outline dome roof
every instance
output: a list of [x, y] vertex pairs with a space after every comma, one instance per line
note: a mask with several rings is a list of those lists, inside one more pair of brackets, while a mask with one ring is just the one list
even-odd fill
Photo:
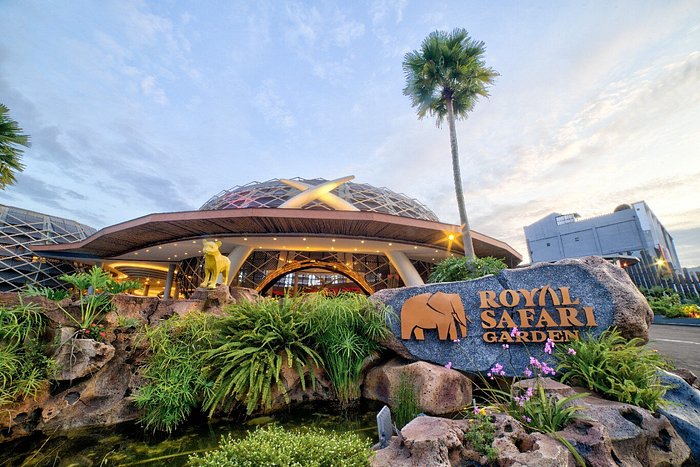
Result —
[[[434, 221], [438, 221], [437, 216], [429, 209], [418, 201], [383, 187], [377, 187], [367, 184], [345, 182], [329, 193], [351, 204], [360, 211], [384, 213], [404, 217]], [[203, 204], [199, 209], [206, 210], [238, 209], [249, 208], [277, 208], [303, 191], [293, 187], [279, 179], [274, 179], [263, 182], [255, 182], [225, 190], [216, 195]], [[318, 178], [314, 179], [295, 178], [291, 181], [312, 186], [324, 185], [328, 180]], [[315, 199], [304, 205], [303, 209], [333, 209], [319, 200]]]

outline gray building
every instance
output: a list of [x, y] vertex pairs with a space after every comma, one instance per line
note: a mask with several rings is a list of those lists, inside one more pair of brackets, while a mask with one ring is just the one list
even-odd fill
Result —
[[671, 269], [678, 271], [681, 267], [672, 237], [643, 200], [629, 205], [625, 204], [618, 207], [611, 213], [582, 220], [578, 214], [565, 214], [553, 213], [524, 228], [528, 249], [532, 262], [547, 262], [567, 258], [572, 258], [592, 255], [603, 256], [613, 256], [624, 255], [655, 260], [662, 258]]
[[21, 290], [27, 283], [51, 288], [63, 286], [57, 277], [63, 274], [76, 272], [76, 265], [69, 261], [49, 259], [37, 256], [29, 249], [29, 245], [44, 245], [79, 241], [94, 233], [95, 229], [70, 220], [11, 206], [0, 205], [0, 291], [4, 292]]

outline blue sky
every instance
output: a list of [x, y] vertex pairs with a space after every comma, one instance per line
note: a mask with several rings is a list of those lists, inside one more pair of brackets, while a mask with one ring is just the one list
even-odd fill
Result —
[[444, 222], [457, 222], [447, 128], [437, 129], [432, 120], [418, 120], [405, 95], [401, 60], [433, 30], [463, 27], [487, 45], [486, 62], [500, 73], [489, 98], [478, 103], [475, 111], [457, 125], [467, 207], [473, 229], [506, 241], [526, 255], [523, 227], [551, 212], [577, 212], [585, 217], [609, 213], [619, 204], [645, 200], [674, 237], [683, 265], [700, 266], [700, 3], [695, 1], [443, 2], [381, 0], [364, 2], [296, 2], [56, 1], [0, 1], [0, 98], [34, 142], [23, 158], [27, 167], [16, 185], [0, 193], [0, 202], [76, 219], [98, 228], [154, 212], [196, 209], [211, 196], [233, 186], [272, 178], [356, 176], [356, 181], [384, 186], [424, 201]]

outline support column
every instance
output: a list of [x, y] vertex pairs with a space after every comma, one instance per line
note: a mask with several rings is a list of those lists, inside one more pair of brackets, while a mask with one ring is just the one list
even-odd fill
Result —
[[171, 298], [171, 292], [175, 269], [176, 265], [173, 263], [169, 265], [164, 291], [163, 299], [167, 299]]
[[400, 276], [406, 286], [412, 286], [423, 285], [424, 282], [415, 268], [408, 258], [403, 252], [393, 251], [386, 251], [385, 254]]
[[232, 283], [233, 279], [238, 273], [247, 258], [253, 250], [253, 247], [245, 246], [236, 246], [231, 252], [228, 256], [231, 263], [230, 267], [229, 276], [226, 281], [227, 287]]

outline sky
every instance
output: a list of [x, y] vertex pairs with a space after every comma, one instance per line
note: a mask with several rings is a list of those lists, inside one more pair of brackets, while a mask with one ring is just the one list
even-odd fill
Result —
[[466, 204], [472, 229], [507, 242], [528, 259], [523, 228], [552, 212], [577, 213], [584, 217], [606, 214], [621, 204], [645, 200], [674, 238], [683, 267], [700, 266], [700, 3], [696, 1], [429, 1], [387, 0], [348, 2], [220, 1], [0, 0], [0, 99], [32, 140], [16, 185], [0, 192], [0, 202], [72, 219], [100, 228], [151, 213], [197, 209], [217, 192], [254, 181], [292, 177], [333, 179], [354, 174], [356, 182], [384, 186], [422, 201], [445, 222], [458, 223], [447, 128], [437, 128], [434, 119], [419, 120], [403, 91], [405, 80], [401, 64], [405, 54], [416, 49], [430, 32], [461, 27], [486, 45], [485, 63], [500, 73], [486, 98], [457, 127]]

